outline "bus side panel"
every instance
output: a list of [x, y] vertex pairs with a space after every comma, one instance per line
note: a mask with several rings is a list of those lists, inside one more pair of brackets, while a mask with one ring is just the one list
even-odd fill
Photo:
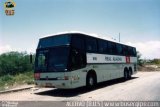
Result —
[[[123, 77], [122, 68], [123, 70], [122, 65], [123, 64], [95, 64], [93, 65], [92, 65], [94, 70], [96, 71], [97, 77], [97, 82], [101, 82], [114, 79]], [[96, 67], [96, 68], [93, 67], [97, 66]]]
[[84, 86], [86, 86], [86, 82], [87, 68], [84, 68], [76, 70], [69, 72], [65, 72], [65, 76], [68, 76], [70, 80], [70, 83], [69, 83], [71, 87], [72, 88], [76, 88]]

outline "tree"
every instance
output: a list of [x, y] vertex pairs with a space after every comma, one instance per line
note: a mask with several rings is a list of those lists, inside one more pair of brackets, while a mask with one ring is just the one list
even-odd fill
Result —
[[160, 59], [155, 59], [151, 60], [151, 63], [156, 64], [160, 64]]
[[141, 58], [142, 54], [138, 51], [137, 52], [137, 64], [141, 66], [143, 65], [143, 60]]

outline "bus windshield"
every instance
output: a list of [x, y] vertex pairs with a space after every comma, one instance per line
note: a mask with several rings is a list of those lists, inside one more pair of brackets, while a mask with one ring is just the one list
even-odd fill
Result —
[[66, 34], [62, 35], [50, 37], [40, 39], [38, 46], [38, 49], [43, 48], [52, 47], [64, 45], [69, 45], [70, 43], [70, 39], [71, 39], [70, 35], [64, 35]]
[[45, 49], [41, 49], [37, 50], [36, 61], [36, 71], [39, 72], [46, 72], [44, 71], [55, 72], [65, 71], [67, 70], [67, 66], [69, 51], [69, 47], [52, 47], [54, 48]]

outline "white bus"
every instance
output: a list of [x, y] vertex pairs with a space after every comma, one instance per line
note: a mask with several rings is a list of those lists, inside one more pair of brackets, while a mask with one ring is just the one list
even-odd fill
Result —
[[103, 39], [99, 37], [93, 37], [93, 36], [81, 33], [66, 33], [62, 34], [54, 35], [48, 37], [40, 38], [38, 46], [36, 52], [35, 65], [34, 76], [35, 80], [35, 84], [40, 87], [54, 87], [64, 89], [68, 89], [86, 86], [89, 88], [93, 88], [97, 83], [110, 80], [119, 78], [130, 79], [132, 74], [136, 73], [137, 58], [136, 55], [136, 48], [131, 46], [116, 42], [108, 40]]

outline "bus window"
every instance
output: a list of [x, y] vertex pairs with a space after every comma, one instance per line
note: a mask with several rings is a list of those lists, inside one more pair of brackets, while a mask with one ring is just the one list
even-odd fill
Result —
[[38, 66], [39, 66], [43, 67], [47, 65], [46, 58], [47, 60], [47, 54], [43, 53], [40, 53], [38, 57]]
[[49, 37], [41, 39], [40, 40], [38, 46], [38, 48], [43, 48], [57, 46], [65, 45], [70, 44], [70, 35], [65, 34], [63, 35], [58, 35], [53, 37]]
[[114, 54], [115, 56], [116, 52], [116, 44], [111, 42], [108, 42], [108, 50], [109, 54]]
[[129, 49], [129, 55], [132, 56], [136, 56], [136, 52], [135, 48], [131, 47], [127, 48]]
[[98, 47], [98, 52], [103, 53], [107, 53], [108, 51], [108, 47], [107, 42], [102, 40], [98, 40], [98, 45], [99, 49]]
[[44, 70], [47, 69], [47, 64], [48, 54], [48, 50], [37, 50], [36, 61], [36, 66], [37, 70], [42, 69]]
[[67, 47], [56, 47], [58, 48], [54, 48], [50, 49], [49, 54], [49, 55], [48, 59], [49, 57], [48, 62], [48, 70], [51, 71], [65, 71], [63, 70], [67, 69], [67, 65], [69, 52], [69, 48]]
[[87, 37], [86, 40], [86, 51], [89, 52], [95, 52], [96, 54], [97, 50], [97, 43], [96, 39], [89, 37]]
[[125, 46], [124, 48], [125, 56], [129, 56], [128, 46]]
[[116, 43], [112, 43], [112, 49], [113, 53], [112, 54], [116, 55], [117, 53], [116, 47]]
[[133, 48], [132, 47], [128, 47], [128, 52], [129, 56], [133, 56]]
[[137, 49], [133, 48], [133, 56], [136, 57], [137, 55], [136, 56], [137, 52], [136, 54], [136, 50]]
[[84, 40], [81, 38], [83, 37], [81, 37], [77, 34], [76, 34], [72, 36], [72, 40], [70, 41], [73, 43], [71, 43], [73, 47], [81, 50], [84, 50]]
[[122, 51], [122, 45], [118, 44], [116, 44], [117, 55], [122, 55], [123, 54]]

